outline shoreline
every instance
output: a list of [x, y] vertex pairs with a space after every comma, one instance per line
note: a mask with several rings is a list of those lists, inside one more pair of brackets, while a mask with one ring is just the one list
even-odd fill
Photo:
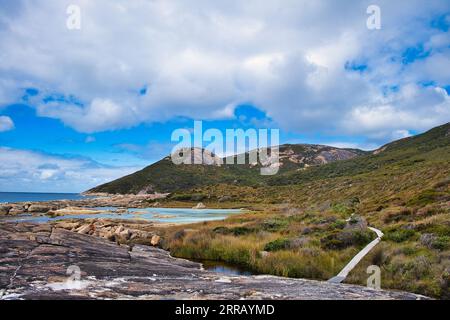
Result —
[[53, 200], [31, 201], [24, 201], [5, 203], [0, 203], [0, 216], [11, 215], [16, 215], [26, 213], [45, 213], [70, 208], [87, 209], [104, 207], [105, 208], [129, 209], [154, 208], [172, 208], [195, 209], [193, 208], [201, 209], [205, 208], [210, 209], [256, 209], [253, 204], [231, 202], [213, 202], [205, 201], [204, 203], [191, 201], [174, 201], [167, 198], [168, 194], [154, 194], [150, 195], [107, 195], [89, 198], [73, 200]]
[[[9, 252], [12, 258], [0, 276], [1, 290], [0, 299], [48, 299], [61, 298], [84, 299], [90, 298], [103, 299], [232, 299], [379, 299], [385, 300], [398, 299], [414, 300], [430, 298], [408, 292], [381, 290], [375, 290], [360, 286], [344, 284], [332, 284], [322, 281], [286, 278], [266, 275], [260, 276], [228, 276], [201, 269], [200, 264], [183, 259], [174, 258], [166, 251], [152, 247], [139, 245], [129, 246], [116, 244], [103, 239], [50, 226], [39, 226], [27, 224], [16, 224], [0, 223], [0, 246]], [[66, 271], [70, 265], [76, 265], [80, 271], [79, 287], [68, 286]], [[94, 262], [91, 257], [93, 253], [96, 257]], [[23, 254], [17, 255], [17, 250]]]

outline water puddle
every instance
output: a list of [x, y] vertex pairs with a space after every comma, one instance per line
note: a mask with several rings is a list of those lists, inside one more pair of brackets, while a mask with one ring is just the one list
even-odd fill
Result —
[[241, 276], [239, 275], [245, 276], [256, 275], [259, 273], [256, 273], [243, 267], [234, 265], [227, 263], [219, 261], [203, 260], [196, 260], [194, 261], [202, 264], [204, 269], [209, 271], [218, 273], [230, 276]]

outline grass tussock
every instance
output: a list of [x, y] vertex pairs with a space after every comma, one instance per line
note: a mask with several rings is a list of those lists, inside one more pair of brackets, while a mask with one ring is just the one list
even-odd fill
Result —
[[173, 256], [191, 259], [223, 261], [244, 267], [257, 273], [291, 277], [325, 280], [335, 275], [352, 257], [363, 246], [369, 242], [372, 238], [356, 239], [348, 239], [346, 247], [332, 248], [325, 248], [321, 240], [332, 234], [355, 232], [358, 227], [347, 226], [348, 230], [344, 231], [345, 226], [336, 222], [341, 220], [331, 211], [323, 214], [321, 218], [316, 215], [302, 214], [281, 214], [264, 212], [232, 217], [224, 221], [203, 223], [183, 227], [179, 226], [170, 228], [164, 230], [164, 247], [169, 250]]

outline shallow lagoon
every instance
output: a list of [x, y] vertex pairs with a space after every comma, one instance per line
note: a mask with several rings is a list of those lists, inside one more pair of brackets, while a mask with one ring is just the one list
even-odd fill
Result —
[[12, 217], [6, 217], [1, 220], [5, 220], [19, 222], [30, 222], [43, 223], [68, 219], [102, 219], [118, 219], [125, 220], [132, 219], [163, 223], [193, 223], [207, 221], [222, 220], [233, 214], [243, 213], [244, 211], [240, 209], [198, 209], [176, 208], [144, 208], [128, 209], [124, 212], [119, 213], [117, 208], [106, 207], [104, 208], [88, 208], [91, 209], [98, 210], [103, 212], [96, 214], [81, 214], [52, 217], [44, 215], [35, 216], [29, 215], [23, 215]]

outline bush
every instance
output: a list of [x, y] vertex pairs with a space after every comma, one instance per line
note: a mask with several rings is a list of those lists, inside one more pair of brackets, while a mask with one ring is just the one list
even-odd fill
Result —
[[344, 204], [334, 204], [332, 207], [332, 211], [335, 213], [339, 214], [340, 216], [345, 217], [349, 215], [354, 212], [354, 209], [350, 208]]
[[426, 205], [430, 204], [436, 201], [438, 199], [437, 198], [442, 194], [434, 190], [426, 190], [409, 200], [407, 203], [408, 206], [418, 206], [422, 207]]
[[334, 233], [325, 237], [321, 239], [322, 246], [327, 249], [338, 249], [340, 250], [352, 246], [362, 246], [367, 244], [375, 238], [373, 232], [365, 230], [352, 230], [350, 231], [346, 231]]
[[335, 221], [335, 222], [331, 224], [331, 227], [334, 229], [344, 229], [347, 223], [345, 220], [339, 220]]
[[176, 201], [190, 201], [191, 197], [191, 195], [187, 194], [173, 194], [175, 195], [171, 195], [170, 199]]
[[445, 250], [449, 248], [450, 248], [450, 237], [444, 236], [440, 236], [442, 237], [437, 237], [437, 239], [432, 242], [431, 246], [434, 249], [441, 250]]
[[442, 299], [450, 300], [450, 268], [448, 268], [442, 272], [440, 280], [440, 283], [442, 295]]
[[411, 229], [401, 229], [397, 230], [393, 230], [386, 233], [384, 239], [399, 243], [410, 239], [416, 236], [417, 232]]
[[176, 240], [181, 240], [185, 237], [186, 233], [184, 229], [178, 231], [173, 235], [173, 239]]
[[371, 262], [372, 260], [372, 265], [382, 266], [386, 261], [387, 259], [386, 255], [383, 249], [379, 247], [375, 249], [372, 255]]
[[271, 220], [264, 221], [262, 225], [263, 230], [267, 231], [272, 232], [278, 231], [287, 227], [288, 226], [288, 222], [284, 220], [276, 219], [269, 219]]
[[170, 196], [170, 199], [176, 201], [201, 201], [205, 199], [206, 197], [205, 195], [201, 194], [174, 194]]
[[266, 244], [264, 248], [265, 251], [274, 251], [283, 250], [289, 248], [290, 244], [290, 242], [289, 240], [284, 238], [280, 238], [280, 239], [275, 240]]
[[396, 222], [400, 221], [401, 220], [410, 220], [408, 219], [412, 217], [413, 212], [409, 209], [404, 207], [396, 207], [392, 208], [388, 208], [384, 210], [383, 215], [383, 220], [385, 223]]
[[213, 229], [214, 234], [215, 233], [222, 234], [228, 234], [230, 233], [230, 229], [226, 227], [220, 226], [222, 227], [217, 227]]
[[213, 229], [213, 232], [220, 234], [228, 235], [231, 234], [235, 236], [239, 236], [248, 234], [254, 232], [255, 230], [250, 228], [244, 227], [236, 227], [232, 228], [222, 227], [215, 227], [217, 228]]

